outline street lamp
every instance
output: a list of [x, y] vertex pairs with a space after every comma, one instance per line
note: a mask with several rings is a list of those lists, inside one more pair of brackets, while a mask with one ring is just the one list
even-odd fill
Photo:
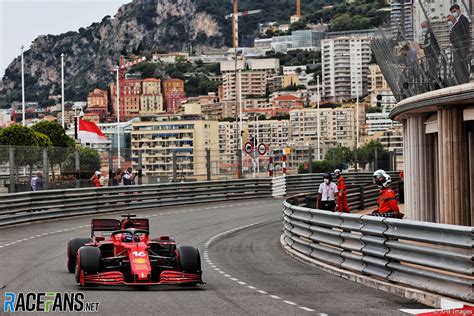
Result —
[[62, 53], [61, 56], [61, 87], [62, 105], [62, 127], [65, 128], [65, 115], [64, 110], [65, 112], [64, 103], [64, 53]]
[[25, 126], [26, 126], [25, 114], [25, 89], [24, 70], [24, 47], [22, 44], [21, 49], [21, 70], [22, 88], [22, 125]]
[[318, 74], [317, 79], [317, 160], [320, 160], [320, 135], [321, 131], [320, 124], [320, 101], [321, 97], [320, 92], [320, 78]]
[[[74, 105], [74, 133], [75, 139], [77, 142], [78, 136], [78, 117], [79, 119], [84, 116], [84, 114], [83, 109], [81, 105]], [[80, 110], [79, 115], [77, 115], [77, 109], [79, 106]]]
[[120, 136], [120, 95], [119, 90], [120, 92], [119, 77], [119, 66], [115, 66], [116, 76], [116, 90], [117, 110], [117, 140], [118, 158], [117, 167], [119, 168], [121, 167], [121, 163], [120, 159], [121, 155]]

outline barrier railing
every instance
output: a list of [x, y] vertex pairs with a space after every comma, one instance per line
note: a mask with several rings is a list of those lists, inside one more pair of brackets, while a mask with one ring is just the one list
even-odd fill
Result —
[[39, 220], [108, 212], [137, 210], [163, 206], [192, 204], [202, 202], [213, 202], [243, 199], [253, 199], [264, 196], [272, 196], [271, 179], [248, 179], [244, 180], [235, 180], [204, 182], [180, 183], [163, 184], [159, 185], [131, 186], [54, 190], [17, 193], [0, 195], [0, 227], [3, 226]]
[[307, 258], [312, 258], [335, 267], [428, 291], [470, 302], [474, 301], [473, 286], [473, 247], [474, 227], [469, 227], [395, 219], [353, 214], [333, 213], [300, 206], [305, 204], [306, 196], [296, 196], [284, 201], [283, 218], [284, 231], [282, 239], [286, 245]]

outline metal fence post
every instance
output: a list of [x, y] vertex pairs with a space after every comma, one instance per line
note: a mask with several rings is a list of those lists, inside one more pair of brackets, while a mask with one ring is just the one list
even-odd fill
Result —
[[109, 148], [108, 153], [108, 157], [109, 173], [109, 177], [108, 186], [113, 186], [115, 181], [113, 178], [114, 174], [113, 173], [113, 163], [112, 152], [112, 148]]
[[176, 182], [177, 170], [177, 160], [176, 151], [177, 150], [173, 149], [172, 154], [172, 182]]
[[374, 154], [374, 171], [377, 170], [378, 170], [378, 150], [376, 149], [374, 149], [375, 153]]
[[241, 179], [243, 178], [242, 169], [242, 154], [241, 149], [238, 149], [237, 152], [237, 167], [238, 165], [237, 174], [237, 179]]
[[14, 193], [15, 191], [15, 182], [16, 184], [15, 177], [15, 148], [11, 146], [9, 146], [9, 170], [10, 176], [9, 174], [10, 180], [10, 193]]
[[355, 151], [354, 149], [355, 166], [355, 172], [358, 172], [358, 162], [357, 151], [357, 147]]
[[311, 174], [312, 172], [312, 159], [313, 161], [312, 152], [312, 147], [310, 144], [309, 149], [309, 164], [308, 173]]
[[365, 206], [364, 199], [365, 201], [364, 187], [363, 185], [359, 185], [359, 209], [362, 210], [366, 207]]
[[207, 176], [207, 180], [210, 181], [211, 179], [211, 162], [210, 149], [208, 148], [206, 148], [206, 162]]
[[76, 188], [80, 188], [80, 156], [78, 150], [76, 149], [74, 153], [75, 155], [75, 168], [76, 184]]
[[49, 167], [48, 154], [48, 150], [47, 148], [43, 148], [43, 190], [44, 190], [48, 189], [49, 173]]
[[142, 169], [143, 171], [142, 164], [142, 151], [139, 151], [138, 154], [138, 169], [137, 167], [138, 175], [138, 179], [137, 183], [138, 185], [142, 185]]

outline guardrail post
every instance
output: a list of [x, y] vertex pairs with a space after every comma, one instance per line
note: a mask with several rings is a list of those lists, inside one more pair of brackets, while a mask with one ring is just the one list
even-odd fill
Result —
[[137, 183], [138, 185], [142, 185], [142, 155], [142, 151], [139, 151], [138, 154], [138, 165], [137, 169], [138, 173], [138, 179]]
[[13, 146], [9, 146], [9, 170], [10, 176], [10, 193], [14, 193], [15, 191], [15, 167], [15, 149]]
[[113, 165], [112, 152], [111, 147], [108, 151], [108, 156], [109, 174], [109, 179], [108, 186], [113, 186], [114, 182], [113, 175], [114, 177], [113, 169]]
[[76, 148], [74, 155], [75, 153], [75, 166], [76, 184], [76, 188], [80, 188], [80, 158], [78, 150]]
[[206, 148], [206, 162], [207, 176], [207, 180], [210, 181], [211, 179], [211, 162], [210, 149], [208, 148]]
[[364, 193], [364, 187], [363, 185], [359, 185], [359, 200], [360, 198], [359, 203], [360, 201], [359, 205], [359, 209], [362, 210], [365, 208], [365, 204], [364, 202], [365, 198]]
[[48, 189], [49, 173], [48, 151], [48, 149], [47, 148], [43, 148], [43, 188], [44, 190]]
[[176, 182], [177, 170], [177, 162], [176, 151], [177, 150], [173, 149], [172, 154], [172, 182]]

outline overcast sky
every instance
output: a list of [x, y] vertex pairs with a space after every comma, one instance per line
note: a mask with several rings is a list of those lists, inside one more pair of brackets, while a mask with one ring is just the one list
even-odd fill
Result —
[[26, 50], [37, 36], [51, 34], [55, 35], [71, 31], [76, 31], [81, 27], [86, 27], [95, 22], [100, 22], [104, 16], [109, 15], [113, 16], [121, 5], [125, 3], [131, 2], [131, 0], [0, 0], [0, 79], [3, 77], [5, 69], [14, 58], [20, 55], [22, 44]]

